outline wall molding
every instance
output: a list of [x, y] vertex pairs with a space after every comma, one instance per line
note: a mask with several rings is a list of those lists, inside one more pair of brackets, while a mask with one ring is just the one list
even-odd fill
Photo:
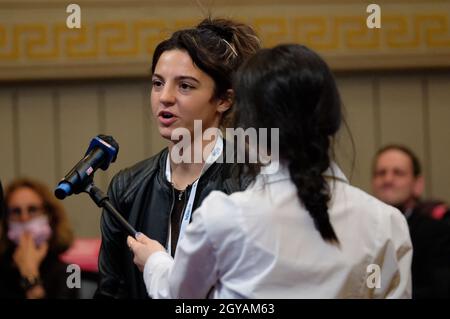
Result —
[[[80, 1], [82, 12], [82, 29], [68, 29], [65, 25], [67, 2], [56, 1], [24, 1], [0, 1], [0, 11], [4, 16], [0, 21], [0, 81], [35, 79], [52, 79], [98, 77], [147, 76], [154, 46], [176, 29], [194, 25], [204, 16], [199, 8], [189, 6], [177, 0], [169, 1], [169, 5], [156, 6], [155, 1], [138, 1], [122, 2], [102, 0], [94, 1]], [[257, 29], [265, 47], [288, 42], [301, 43], [315, 49], [325, 57], [334, 70], [350, 71], [355, 70], [426, 68], [450, 67], [450, 1], [397, 1], [386, 3], [380, 1], [382, 12], [382, 29], [368, 29], [366, 25], [367, 14], [361, 1], [346, 1], [341, 4], [335, 4], [331, 1], [300, 1], [298, 5], [289, 0], [280, 4], [251, 5], [252, 1], [246, 1], [239, 5], [217, 5], [212, 11], [215, 16], [231, 17], [251, 24]], [[43, 7], [38, 6], [41, 2], [47, 4]]]

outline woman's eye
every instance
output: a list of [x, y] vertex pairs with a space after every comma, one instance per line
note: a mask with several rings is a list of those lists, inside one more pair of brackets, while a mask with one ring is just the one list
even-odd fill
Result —
[[194, 88], [193, 86], [187, 83], [181, 83], [180, 86], [181, 89], [184, 90], [189, 90]]
[[32, 214], [37, 214], [39, 211], [39, 207], [35, 206], [30, 206], [28, 209], [29, 213]]
[[162, 86], [164, 84], [159, 80], [152, 80], [152, 86], [157, 88]]
[[21, 214], [21, 208], [19, 207], [11, 207], [13, 208], [9, 208], [9, 214], [11, 215], [20, 216]]

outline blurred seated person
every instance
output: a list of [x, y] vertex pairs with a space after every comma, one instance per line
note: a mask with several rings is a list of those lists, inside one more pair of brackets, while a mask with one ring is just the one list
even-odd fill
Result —
[[374, 195], [379, 199], [399, 209], [407, 218], [413, 249], [412, 274], [413, 298], [450, 298], [450, 225], [447, 221], [450, 215], [447, 206], [441, 201], [425, 201], [420, 198], [424, 189], [424, 179], [421, 172], [421, 165], [416, 155], [407, 147], [399, 145], [387, 145], [379, 150], [375, 156], [373, 165], [372, 186]]
[[417, 202], [416, 208], [418, 212], [427, 215], [433, 219], [437, 220], [441, 220], [450, 224], [450, 209], [447, 203], [441, 200], [431, 199], [433, 200], [421, 200]]
[[0, 240], [0, 298], [26, 299], [59, 298], [77, 298], [77, 289], [69, 289], [66, 283], [67, 279], [70, 274], [66, 272], [68, 265], [60, 261], [59, 256], [69, 248], [73, 240], [73, 234], [63, 207], [58, 203], [47, 187], [39, 182], [29, 179], [21, 179], [13, 181], [5, 190], [5, 200], [6, 210], [1, 219], [2, 230]]

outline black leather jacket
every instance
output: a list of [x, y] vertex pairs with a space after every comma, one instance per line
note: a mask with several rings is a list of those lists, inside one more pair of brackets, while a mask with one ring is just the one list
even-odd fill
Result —
[[[174, 189], [165, 176], [165, 168], [168, 151], [167, 147], [158, 154], [131, 167], [123, 170], [114, 176], [109, 187], [108, 195], [112, 203], [135, 229], [166, 246], [170, 221], [170, 216], [175, 198]], [[148, 298], [142, 274], [133, 262], [133, 256], [126, 244], [126, 233], [111, 215], [104, 211], [101, 220], [102, 242], [99, 259], [100, 282], [95, 295], [96, 298]], [[247, 178], [235, 178], [234, 171], [237, 167], [233, 164], [215, 162], [203, 175], [199, 181], [193, 207], [193, 211], [198, 207], [207, 195], [214, 190], [219, 190], [229, 194], [233, 192], [243, 190], [249, 183]], [[192, 186], [187, 186], [187, 198]]]

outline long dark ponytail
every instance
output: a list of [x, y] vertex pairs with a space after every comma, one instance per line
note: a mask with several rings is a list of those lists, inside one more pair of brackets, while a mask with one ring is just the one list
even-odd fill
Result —
[[[245, 63], [240, 69], [235, 78], [236, 108], [235, 127], [279, 128], [279, 152], [280, 160], [286, 163], [299, 198], [312, 217], [316, 227], [324, 240], [338, 243], [338, 239], [329, 219], [328, 206], [331, 197], [328, 184], [323, 174], [330, 166], [330, 140], [337, 133], [342, 120], [340, 99], [333, 75], [324, 61], [313, 51], [301, 45], [281, 45], [271, 49], [263, 49]], [[255, 177], [259, 166], [247, 164], [248, 171]]]

